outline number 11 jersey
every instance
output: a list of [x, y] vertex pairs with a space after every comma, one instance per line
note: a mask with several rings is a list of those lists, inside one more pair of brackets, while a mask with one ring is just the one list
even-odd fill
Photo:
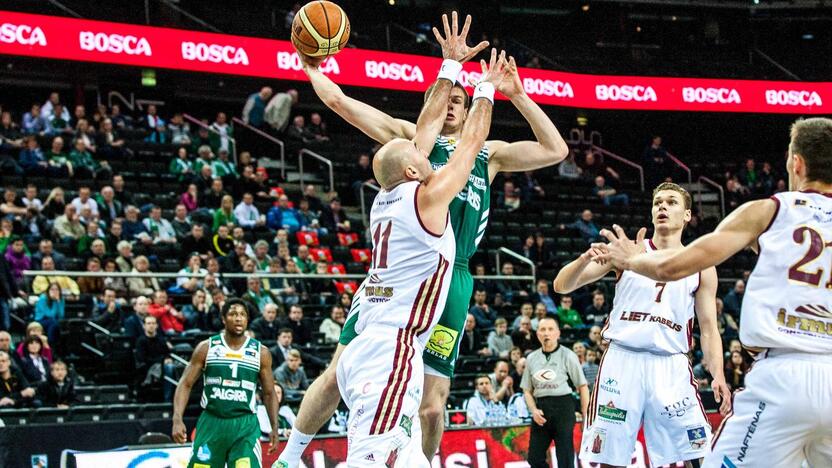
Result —
[[813, 353], [832, 354], [832, 195], [813, 192], [783, 192], [771, 197], [777, 204], [777, 210], [767, 230], [759, 236], [759, 258], [748, 282], [743, 300], [740, 327], [740, 339], [744, 346], [755, 348], [766, 348]]
[[440, 233], [433, 233], [426, 229], [418, 214], [417, 196], [422, 183], [415, 181], [402, 183], [388, 191], [381, 191], [374, 200], [370, 216], [370, 230], [373, 245], [371, 266], [367, 277], [356, 292], [347, 322], [355, 320], [355, 330], [358, 335], [366, 328], [372, 326], [387, 326], [411, 331], [414, 337], [423, 341], [440, 316], [447, 299], [450, 282], [449, 274], [455, 254], [455, 239], [450, 223], [446, 221], [445, 230]]

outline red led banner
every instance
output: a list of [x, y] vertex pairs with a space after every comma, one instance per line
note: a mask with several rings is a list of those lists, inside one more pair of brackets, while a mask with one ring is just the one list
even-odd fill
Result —
[[[289, 41], [265, 39], [164, 28], [0, 11], [0, 54], [182, 70], [290, 80], [306, 80], [299, 61]], [[590, 75], [521, 68], [520, 73], [526, 92], [539, 104], [583, 108], [631, 110], [655, 110], [805, 114], [832, 114], [832, 82], [794, 82]], [[434, 79], [440, 63], [439, 58], [362, 49], [347, 49], [323, 62], [321, 69], [336, 82], [346, 85], [419, 92], [423, 92]], [[479, 64], [471, 63], [465, 65], [462, 80], [478, 79]]]

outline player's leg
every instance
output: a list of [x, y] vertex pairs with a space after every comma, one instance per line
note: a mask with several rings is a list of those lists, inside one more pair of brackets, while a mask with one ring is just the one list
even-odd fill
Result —
[[192, 454], [187, 468], [224, 468], [226, 464], [226, 455], [231, 442], [224, 419], [215, 417], [207, 412], [203, 412], [198, 420], [192, 447]]
[[287, 468], [293, 468], [299, 465], [301, 455], [314, 435], [334, 414], [341, 399], [331, 397], [339, 392], [336, 377], [336, 368], [345, 346], [339, 344], [336, 349], [329, 365], [322, 374], [311, 383], [302, 400], [297, 417], [286, 445], [277, 460], [285, 462]]
[[262, 468], [262, 446], [259, 439], [260, 431], [256, 415], [252, 414], [230, 420], [228, 428], [237, 438], [229, 447], [227, 459], [227, 468]]
[[799, 467], [805, 458], [804, 452], [808, 439], [813, 436], [814, 424], [823, 410], [814, 404], [818, 399], [817, 390], [807, 386], [807, 376], [811, 374], [814, 363], [782, 358], [766, 358], [755, 363], [745, 380], [746, 388], [734, 393], [732, 414], [724, 420], [714, 437], [712, 450], [705, 458], [703, 467], [718, 468], [724, 467], [731, 468], [766, 466], [777, 467]]
[[697, 463], [707, 454], [711, 439], [711, 429], [699, 397], [698, 389], [686, 356], [679, 354], [671, 356], [654, 356], [647, 368], [648, 376], [645, 380], [647, 401], [643, 418], [645, 438], [650, 460], [656, 466], [670, 464], [682, 461], [693, 461]]
[[829, 408], [832, 408], [832, 362], [816, 366], [812, 369], [812, 373], [805, 383], [809, 388], [824, 389], [812, 399], [815, 405], [816, 423], [809, 440], [806, 444], [804, 451], [809, 467], [816, 468], [827, 466], [832, 466], [832, 412]]
[[646, 357], [641, 353], [630, 352], [612, 345], [603, 355], [599, 364], [599, 370], [588, 410], [581, 443], [580, 457], [581, 461], [605, 464], [610, 467], [623, 467], [629, 465], [634, 448], [638, 431], [641, 425], [645, 396], [642, 391], [644, 361]]
[[422, 394], [424, 370], [421, 359], [413, 345], [412, 339], [403, 329], [397, 332], [393, 329], [369, 330], [363, 332], [346, 347], [339, 361], [337, 376], [340, 393], [350, 409], [347, 431], [348, 435], [347, 467], [429, 466], [420, 449], [420, 440], [413, 438], [413, 420], [418, 417], [419, 404]]
[[450, 389], [450, 380], [453, 376], [461, 336], [467, 314], [473, 288], [473, 279], [466, 265], [454, 265], [447, 302], [439, 321], [432, 331], [423, 355], [425, 370], [425, 391], [419, 413], [423, 433], [422, 446], [425, 455], [430, 461], [438, 449], [444, 430], [444, 414]]

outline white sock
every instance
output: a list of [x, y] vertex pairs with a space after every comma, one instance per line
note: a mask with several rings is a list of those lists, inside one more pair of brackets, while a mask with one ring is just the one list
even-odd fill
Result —
[[285, 447], [277, 459], [288, 463], [290, 468], [294, 468], [299, 465], [301, 456], [314, 436], [314, 434], [311, 435], [303, 433], [294, 426]]

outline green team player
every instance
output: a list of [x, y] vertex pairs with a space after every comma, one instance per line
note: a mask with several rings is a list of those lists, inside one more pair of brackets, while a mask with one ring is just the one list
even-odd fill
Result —
[[[568, 148], [552, 121], [526, 94], [515, 66], [509, 79], [504, 80], [496, 90], [508, 98], [529, 124], [538, 141], [511, 142], [488, 140], [478, 155], [467, 185], [452, 202], [449, 208], [457, 249], [447, 304], [429, 340], [424, 354], [425, 374], [424, 394], [420, 413], [423, 435], [423, 450], [428, 460], [432, 459], [438, 448], [444, 429], [444, 414], [460, 340], [472, 294], [473, 282], [468, 263], [484, 234], [489, 215], [490, 184], [500, 171], [513, 172], [529, 171], [556, 164], [567, 156]], [[349, 97], [333, 82], [317, 69], [320, 61], [299, 54], [315, 91], [327, 106], [365, 134], [382, 144], [396, 138], [413, 139], [416, 124], [395, 118], [373, 107]], [[339, 402], [331, 397], [338, 389], [334, 370], [342, 349], [354, 336], [354, 315], [345, 324], [340, 341], [329, 367], [307, 390], [287, 445], [274, 466], [295, 468], [299, 463], [301, 454], [314, 434], [333, 414]], [[470, 99], [463, 86], [456, 84], [452, 90], [442, 131], [428, 157], [435, 169], [442, 168], [452, 156], [462, 131]], [[445, 39], [433, 28], [442, 49], [444, 58], [465, 62], [488, 45], [483, 42], [470, 49], [465, 43], [470, 19], [469, 15], [461, 31], [457, 31], [457, 19], [454, 11], [450, 28], [447, 19], [443, 14]]]
[[222, 307], [223, 332], [198, 344], [175, 392], [172, 436], [176, 443], [185, 443], [188, 439], [182, 416], [194, 384], [202, 374], [204, 386], [201, 405], [204, 409], [197, 423], [192, 454], [187, 468], [261, 468], [260, 429], [256, 415], [256, 392], [259, 380], [271, 427], [269, 454], [277, 450], [278, 402], [271, 370], [271, 354], [258, 340], [244, 336], [249, 317], [245, 303], [238, 299], [230, 299]]

